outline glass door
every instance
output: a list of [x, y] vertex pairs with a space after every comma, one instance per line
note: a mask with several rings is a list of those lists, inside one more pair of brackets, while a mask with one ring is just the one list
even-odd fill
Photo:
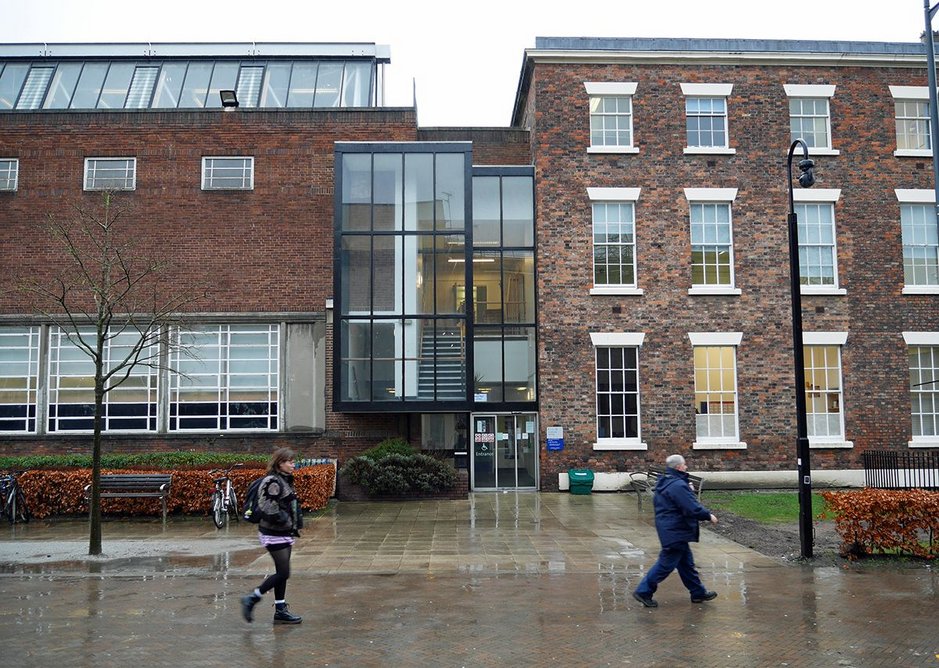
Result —
[[496, 449], [495, 416], [483, 416], [475, 415], [472, 417], [473, 427], [472, 470], [473, 478], [471, 482], [473, 489], [493, 489], [497, 488], [496, 479], [495, 451]]
[[472, 416], [473, 426], [473, 460], [472, 464], [473, 478], [471, 482], [473, 490], [500, 489], [536, 489], [538, 478], [537, 469], [538, 459], [537, 423], [535, 414], [483, 415], [477, 414]]

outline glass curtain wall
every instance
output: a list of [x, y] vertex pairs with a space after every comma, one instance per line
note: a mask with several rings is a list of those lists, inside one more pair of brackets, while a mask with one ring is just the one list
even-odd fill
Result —
[[338, 144], [336, 158], [338, 181], [335, 284], [337, 298], [335, 327], [336, 353], [335, 389], [336, 405], [347, 410], [399, 410], [402, 402], [426, 411], [467, 406], [467, 371], [472, 360], [467, 348], [467, 231], [471, 159], [470, 144]]
[[474, 401], [478, 411], [485, 404], [533, 404], [536, 400], [536, 341], [533, 171], [529, 168], [492, 168], [476, 167], [473, 179], [473, 278], [472, 282], [474, 371], [473, 385]]
[[111, 60], [100, 58], [95, 60], [71, 60], [59, 62], [0, 63], [0, 110], [75, 109], [181, 109], [222, 108], [219, 90], [236, 90], [240, 106], [268, 108], [376, 107], [377, 92], [375, 83], [377, 64], [373, 58], [350, 60], [285, 60], [179, 59], [160, 61]]

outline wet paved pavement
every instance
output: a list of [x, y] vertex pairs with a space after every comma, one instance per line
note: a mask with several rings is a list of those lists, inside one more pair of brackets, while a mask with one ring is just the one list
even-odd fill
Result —
[[239, 599], [266, 575], [270, 560], [256, 544], [253, 526], [235, 525], [217, 532], [208, 518], [148, 522], [111, 520], [104, 525], [104, 559], [86, 559], [86, 525], [78, 520], [4, 528], [0, 540], [0, 648], [20, 666], [469, 666], [681, 666], [939, 666], [939, 576], [930, 569], [815, 568], [776, 562], [706, 530], [694, 552], [705, 583], [720, 595], [708, 604], [691, 604], [676, 575], [659, 588], [659, 609], [644, 610], [629, 594], [654, 561], [658, 547], [648, 511], [638, 514], [632, 495], [531, 494], [476, 494], [466, 501], [336, 504], [310, 521], [295, 549], [288, 598], [292, 611], [305, 617], [300, 626], [271, 626], [270, 593], [258, 607], [254, 625], [240, 620]]

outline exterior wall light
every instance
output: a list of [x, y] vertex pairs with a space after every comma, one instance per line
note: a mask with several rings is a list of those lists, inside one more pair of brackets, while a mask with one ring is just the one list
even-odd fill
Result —
[[235, 90], [220, 90], [219, 93], [222, 105], [226, 111], [229, 111], [240, 106]]

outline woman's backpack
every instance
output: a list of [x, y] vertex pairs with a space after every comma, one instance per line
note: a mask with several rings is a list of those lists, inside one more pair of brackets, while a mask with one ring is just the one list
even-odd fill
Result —
[[243, 519], [247, 522], [256, 524], [261, 521], [261, 513], [258, 507], [258, 503], [261, 485], [264, 480], [267, 476], [266, 475], [256, 479], [250, 483], [246, 493], [243, 514]]

